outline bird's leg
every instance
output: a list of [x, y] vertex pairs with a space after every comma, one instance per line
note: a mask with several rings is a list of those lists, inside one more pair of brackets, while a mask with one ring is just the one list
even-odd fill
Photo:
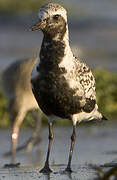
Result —
[[20, 163], [16, 163], [15, 158], [16, 153], [16, 149], [18, 141], [19, 134], [19, 130], [22, 123], [25, 115], [25, 111], [22, 110], [22, 111], [15, 112], [14, 110], [11, 114], [11, 115], [10, 119], [12, 124], [12, 128], [11, 141], [11, 162], [10, 164], [6, 164], [5, 167], [19, 167]]
[[72, 157], [74, 146], [76, 139], [76, 125], [73, 125], [73, 132], [71, 138], [71, 145], [69, 154], [69, 158], [68, 162], [67, 167], [65, 170], [65, 171], [72, 172], [71, 167], [71, 163]]
[[14, 117], [13, 114], [11, 118], [12, 118], [14, 119], [11, 119], [12, 125], [12, 131], [11, 138], [12, 142], [11, 146], [12, 146], [11, 150], [12, 154], [11, 153], [12, 159], [11, 158], [12, 162], [12, 163], [16, 163], [17, 164], [15, 161], [16, 149], [18, 141], [20, 127], [24, 119], [25, 113], [22, 109], [22, 111], [17, 112], [19, 113], [14, 113]]
[[35, 122], [35, 126], [34, 131], [31, 138], [27, 141], [27, 145], [26, 146], [27, 152], [32, 151], [30, 150], [34, 147], [33, 146], [37, 145], [40, 141], [40, 135], [38, 135], [41, 128], [42, 122], [42, 115], [41, 111], [38, 118], [37, 116], [37, 112], [33, 111], [31, 111], [32, 113], [33, 118], [34, 116]]
[[16, 153], [16, 149], [18, 141], [19, 131], [19, 127], [17, 127], [14, 125], [12, 129], [11, 138], [11, 162], [15, 164], [16, 162], [15, 157]]
[[49, 160], [50, 152], [51, 148], [54, 135], [53, 132], [52, 122], [50, 122], [48, 123], [49, 127], [49, 139], [48, 150], [46, 159], [45, 163], [44, 168], [39, 171], [42, 173], [49, 173], [53, 171], [49, 168]]
[[[18, 141], [19, 132], [20, 124], [18, 124], [17, 118], [15, 119], [14, 117], [15, 120], [16, 121], [12, 121], [12, 125], [11, 140], [11, 163], [9, 164], [5, 164], [4, 167], [12, 168], [17, 167], [19, 167], [20, 163], [16, 163], [15, 154], [16, 156], [16, 149]], [[13, 116], [15, 117], [17, 116]]]

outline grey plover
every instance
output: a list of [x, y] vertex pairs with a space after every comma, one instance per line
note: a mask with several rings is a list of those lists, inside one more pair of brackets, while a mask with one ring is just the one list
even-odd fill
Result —
[[40, 108], [45, 114], [47, 116], [49, 128], [49, 142], [47, 155], [44, 168], [39, 172], [51, 172], [49, 165], [49, 158], [52, 141], [54, 136], [53, 131], [53, 121], [58, 119], [65, 118], [71, 120], [73, 123], [73, 133], [71, 137], [71, 145], [67, 167], [65, 170], [67, 171], [71, 171], [71, 164], [72, 154], [76, 138], [76, 123], [85, 120], [89, 121], [95, 119], [105, 119], [99, 111], [98, 113], [98, 107], [96, 103], [95, 80], [93, 75], [91, 71], [87, 65], [75, 57], [72, 52], [69, 43], [69, 37], [67, 19], [67, 12], [60, 4], [50, 3], [40, 8], [39, 15], [39, 22], [30, 28], [30, 31], [38, 30], [40, 29], [44, 35], [41, 47], [39, 58], [32, 71], [31, 80], [32, 90]]
[[[5, 153], [6, 154], [11, 154], [11, 164], [9, 164], [9, 168], [10, 167], [14, 164], [15, 167], [15, 160], [16, 150], [18, 142], [20, 127], [26, 115], [29, 110], [38, 109], [39, 109], [37, 102], [34, 97], [32, 91], [30, 84], [30, 78], [32, 70], [33, 67], [37, 60], [36, 58], [34, 59], [23, 59], [16, 61], [12, 63], [3, 71], [1, 81], [2, 79], [2, 86], [3, 92], [8, 101], [8, 110], [12, 128], [11, 135], [11, 152]], [[36, 124], [36, 128], [31, 138], [25, 143], [30, 149], [32, 145], [33, 147], [33, 141], [35, 141], [36, 142], [39, 137], [38, 133], [40, 122], [39, 123], [39, 118], [35, 118]], [[42, 115], [41, 111], [40, 110], [40, 120]], [[33, 116], [36, 116], [37, 115], [33, 112], [32, 111]]]

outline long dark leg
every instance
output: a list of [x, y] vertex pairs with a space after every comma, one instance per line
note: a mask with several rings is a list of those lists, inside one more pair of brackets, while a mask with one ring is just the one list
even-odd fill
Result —
[[49, 173], [53, 171], [49, 168], [49, 160], [50, 152], [51, 148], [54, 135], [53, 132], [52, 122], [49, 122], [48, 126], [49, 124], [49, 139], [48, 150], [46, 159], [45, 163], [44, 168], [39, 171], [42, 173]]
[[68, 162], [67, 167], [65, 170], [65, 171], [72, 172], [71, 167], [71, 163], [72, 157], [74, 146], [76, 139], [76, 125], [73, 125], [73, 132], [71, 138], [71, 145], [70, 149], [69, 158]]

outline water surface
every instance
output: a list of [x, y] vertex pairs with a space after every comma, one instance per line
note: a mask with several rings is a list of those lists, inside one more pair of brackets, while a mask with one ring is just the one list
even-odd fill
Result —
[[[71, 5], [71, 1], [66, 1], [64, 6], [68, 8], [68, 20], [70, 32], [70, 44], [73, 50], [73, 52], [76, 56], [81, 58], [84, 61], [91, 67], [103, 67], [108, 69], [112, 71], [117, 71], [117, 3], [115, 0], [109, 1], [111, 0], [78, 0], [74, 0]], [[1, 28], [0, 29], [0, 69], [4, 68], [10, 63], [18, 59], [30, 57], [36, 57], [38, 56], [41, 45], [42, 38], [43, 36], [41, 32], [28, 32], [29, 27], [37, 21], [37, 15], [32, 15], [28, 14], [20, 16], [13, 17], [7, 16], [2, 16], [0, 23]], [[63, 3], [63, 1], [59, 0], [59, 3]]]
[[[3, 165], [10, 162], [10, 158], [5, 158], [1, 155], [5, 152], [9, 150], [10, 144], [9, 131], [4, 130], [0, 132], [0, 141], [2, 145], [0, 148], [0, 178], [8, 180], [20, 179], [24, 180], [25, 179], [46, 179], [67, 180], [71, 179], [76, 180], [93, 180], [96, 176], [95, 171], [88, 164], [99, 166], [113, 162], [116, 162], [117, 158], [117, 154], [111, 152], [117, 151], [117, 142], [116, 144], [117, 134], [116, 127], [112, 125], [101, 123], [102, 124], [87, 125], [86, 127], [82, 126], [77, 128], [77, 139], [73, 155], [72, 164], [73, 174], [64, 174], [63, 171], [65, 169], [67, 162], [70, 143], [70, 138], [72, 131], [71, 127], [54, 127], [55, 136], [51, 153], [50, 160], [51, 167], [54, 171], [49, 176], [39, 173], [39, 171], [43, 166], [46, 154], [48, 142], [48, 129], [43, 127], [40, 133], [42, 140], [39, 146], [35, 147], [32, 152], [28, 154], [24, 151], [18, 152], [16, 157], [17, 161], [21, 163], [20, 168], [8, 169], [3, 169]], [[31, 134], [31, 130], [22, 130], [20, 136], [20, 144], [28, 138]]]

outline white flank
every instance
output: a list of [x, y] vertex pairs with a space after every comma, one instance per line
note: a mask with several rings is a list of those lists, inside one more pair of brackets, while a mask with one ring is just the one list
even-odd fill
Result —
[[94, 110], [93, 108], [93, 111], [89, 112], [91, 113], [81, 112], [77, 114], [74, 114], [72, 117], [74, 125], [78, 122], [85, 121], [89, 121], [93, 119], [101, 119], [102, 118], [102, 114], [99, 112], [98, 111], [98, 107], [96, 103]]

